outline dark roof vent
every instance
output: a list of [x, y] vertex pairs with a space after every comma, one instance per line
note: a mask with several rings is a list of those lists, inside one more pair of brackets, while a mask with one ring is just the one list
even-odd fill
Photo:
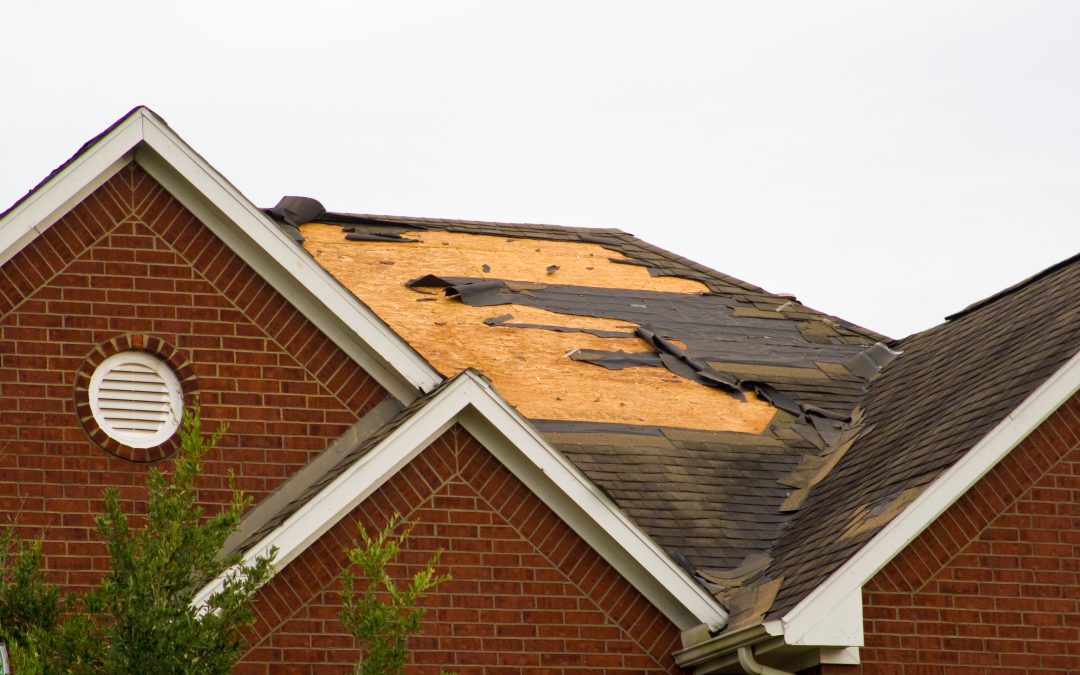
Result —
[[854, 375], [869, 380], [875, 379], [884, 366], [903, 353], [891, 349], [881, 342], [878, 342], [847, 360], [844, 364]]
[[298, 243], [302, 243], [304, 239], [299, 230], [299, 226], [305, 223], [313, 221], [326, 212], [322, 204], [318, 201], [312, 198], [296, 196], [284, 196], [275, 207], [263, 211], [278, 223], [282, 230]]

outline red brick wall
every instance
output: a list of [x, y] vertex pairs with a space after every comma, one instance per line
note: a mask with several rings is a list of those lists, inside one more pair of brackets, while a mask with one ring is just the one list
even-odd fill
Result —
[[73, 389], [76, 371], [95, 347], [115, 337], [134, 332], [154, 335], [173, 345], [192, 364], [209, 429], [225, 421], [229, 429], [217, 452], [208, 458], [201, 496], [209, 504], [227, 499], [227, 471], [234, 470], [240, 487], [258, 499], [325, 447], [385, 394], [374, 382], [142, 170], [129, 165], [0, 269], [0, 526], [14, 520], [23, 536], [45, 535], [47, 560], [55, 580], [71, 586], [87, 583], [102, 564], [91, 515], [99, 511], [103, 488], [117, 485], [131, 508], [141, 503], [146, 465], [116, 458], [90, 442], [75, 415]]
[[677, 672], [671, 653], [680, 646], [678, 630], [668, 621], [465, 431], [455, 426], [285, 568], [260, 593], [256, 603], [258, 622], [248, 636], [251, 647], [238, 673], [349, 673], [358, 655], [336, 618], [340, 607], [337, 579], [345, 559], [342, 552], [356, 537], [358, 522], [371, 530], [380, 530], [395, 511], [416, 525], [396, 577], [405, 578], [439, 548], [445, 549], [440, 567], [454, 577], [429, 598], [424, 634], [412, 643], [413, 673], [438, 673], [440, 668], [465, 673]]
[[[1080, 672], [1080, 398], [1074, 396], [863, 588], [866, 647], [862, 649], [862, 672], [919, 675], [939, 673], [1045, 673]], [[826, 673], [853, 673], [856, 668], [831, 667]]]

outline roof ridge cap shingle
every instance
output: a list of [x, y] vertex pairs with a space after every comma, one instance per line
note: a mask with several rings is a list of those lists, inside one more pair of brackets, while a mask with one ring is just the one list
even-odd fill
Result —
[[1080, 260], [1080, 253], [1077, 253], [1044, 269], [1025, 279], [976, 302], [971, 304], [959, 311], [945, 317], [945, 321], [953, 321], [968, 315], [1007, 296], [1019, 291], [1037, 281]]
[[399, 216], [383, 214], [370, 214], [327, 211], [318, 217], [317, 222], [327, 222], [335, 224], [352, 219], [385, 222], [389, 224], [429, 223], [434, 224], [453, 224], [487, 226], [514, 226], [534, 228], [543, 228], [566, 232], [603, 233], [608, 234], [629, 234], [619, 228], [604, 228], [577, 226], [567, 226], [543, 223], [498, 221], [411, 216]]
[[[629, 232], [616, 228], [596, 228], [548, 224], [405, 216], [334, 212], [325, 212], [317, 218], [318, 222], [337, 224], [357, 223], [399, 225], [415, 224], [422, 227], [426, 224], [437, 225], [463, 225], [499, 227], [517, 227], [546, 230], [563, 233], [574, 233], [588, 237], [599, 234], [608, 235], [622, 242], [642, 249], [710, 279], [750, 293], [759, 293], [774, 297], [782, 304], [790, 299], [712, 268], [641, 239]], [[846, 320], [799, 303], [803, 308], [859, 335], [875, 342], [892, 342], [891, 338]], [[593, 238], [588, 238], [591, 243], [602, 243]], [[529, 233], [521, 233], [522, 238], [529, 238]], [[628, 257], [634, 257], [629, 253], [621, 251]]]

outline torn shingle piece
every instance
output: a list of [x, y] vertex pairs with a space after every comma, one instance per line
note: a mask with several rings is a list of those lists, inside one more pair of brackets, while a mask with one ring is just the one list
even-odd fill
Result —
[[419, 241], [418, 239], [404, 237], [399, 234], [391, 233], [350, 232], [345, 235], [346, 240], [351, 241], [391, 242], [392, 243], [415, 243]]
[[639, 352], [629, 353], [621, 350], [612, 352], [586, 349], [579, 349], [566, 354], [570, 359], [602, 366], [611, 370], [618, 370], [631, 367], [657, 367], [661, 365], [660, 355], [654, 352]]
[[494, 317], [487, 318], [482, 321], [487, 325], [500, 327], [543, 330], [570, 333], [585, 333], [599, 337], [620, 338], [632, 338], [636, 335], [630, 331], [614, 331], [595, 328], [548, 324], [518, 323], [509, 323], [514, 318], [512, 314], [505, 314]]

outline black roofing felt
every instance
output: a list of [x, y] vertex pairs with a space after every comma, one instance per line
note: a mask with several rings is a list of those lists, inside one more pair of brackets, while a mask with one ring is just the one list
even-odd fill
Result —
[[[653, 275], [674, 276], [701, 281], [712, 292], [732, 295], [738, 299], [769, 311], [789, 301], [790, 297], [769, 293], [761, 288], [650, 244], [618, 229], [572, 227], [523, 223], [513, 223], [325, 212], [315, 221], [352, 227], [351, 233], [388, 228], [405, 228], [413, 230], [435, 230], [516, 238], [593, 243], [598, 244], [650, 269]], [[788, 313], [791, 318], [811, 320], [826, 320], [850, 342], [860, 344], [879, 341], [888, 342], [890, 338], [862, 327], [793, 302]]]
[[[850, 344], [837, 332], [811, 341], [799, 327], [800, 321], [789, 320], [776, 304], [769, 319], [737, 314], [735, 308], [756, 309], [754, 305], [721, 293], [693, 294], [533, 283], [476, 278], [438, 277], [431, 275], [408, 282], [413, 286], [441, 287], [470, 306], [524, 305], [562, 314], [614, 319], [638, 325], [633, 334], [657, 348], [655, 352], [630, 354], [620, 351], [578, 350], [567, 357], [616, 370], [626, 367], [664, 367], [675, 374], [708, 386], [719, 387], [734, 393], [754, 390], [772, 401], [774, 390], [786, 394], [797, 414], [816, 407], [846, 417], [863, 390], [864, 380], [820, 370], [818, 363], [842, 364], [865, 348], [865, 344]], [[544, 328], [532, 324], [514, 325], [511, 313], [489, 319], [489, 325], [511, 328]], [[671, 343], [671, 338], [684, 342], [686, 349]], [[778, 376], [777, 368], [788, 369]]]

